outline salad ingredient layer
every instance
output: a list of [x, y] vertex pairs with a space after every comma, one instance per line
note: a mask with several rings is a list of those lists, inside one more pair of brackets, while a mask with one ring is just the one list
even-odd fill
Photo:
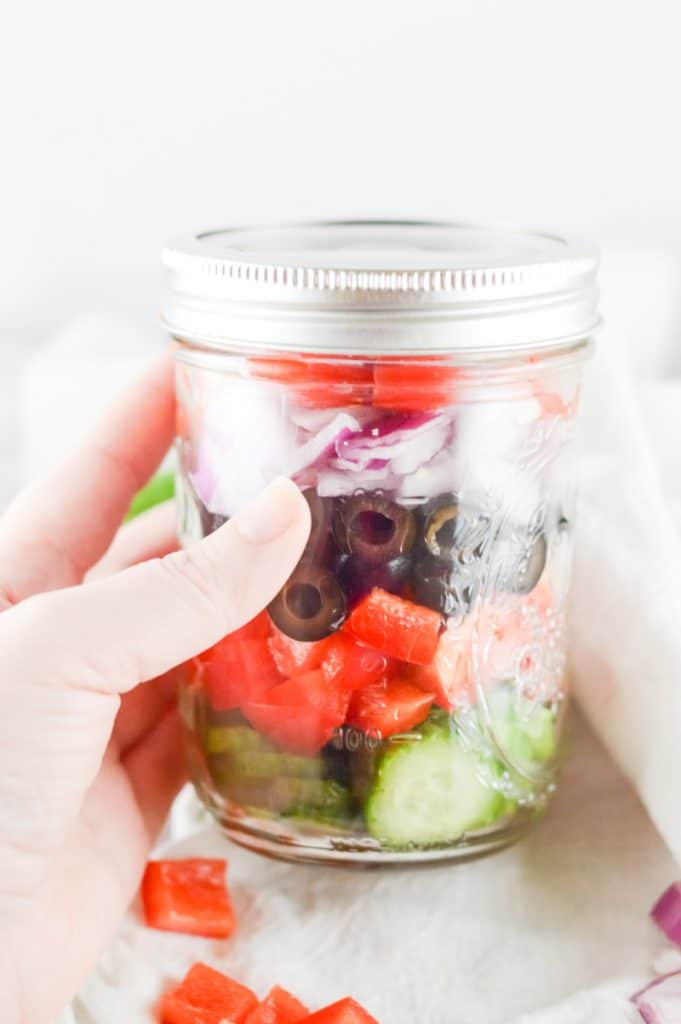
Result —
[[534, 364], [510, 386], [437, 361], [344, 359], [323, 364], [314, 358], [243, 359], [239, 379], [197, 374], [185, 389], [194, 433], [181, 452], [187, 516], [203, 535], [216, 527], [273, 474], [288, 474], [299, 484], [310, 509], [311, 531], [302, 558], [265, 613], [194, 660], [187, 673], [197, 770], [219, 814], [286, 820], [301, 835], [312, 831], [366, 837], [388, 850], [448, 846], [542, 806], [551, 788], [564, 698], [562, 612], [570, 538], [570, 494], [558, 458], [568, 438], [576, 393], [575, 376], [558, 374], [544, 385]]

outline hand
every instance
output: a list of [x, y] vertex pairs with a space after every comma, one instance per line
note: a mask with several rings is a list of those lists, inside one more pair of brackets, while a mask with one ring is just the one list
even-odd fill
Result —
[[[183, 780], [179, 725], [169, 671], [250, 619], [273, 597], [298, 561], [309, 531], [308, 507], [292, 483], [280, 479], [220, 530], [183, 552], [164, 554], [173, 547], [173, 529], [147, 537], [159, 514], [137, 520], [112, 543], [132, 495], [151, 474], [170, 444], [174, 415], [171, 365], [164, 359], [132, 390], [69, 462], [47, 480], [21, 494], [0, 522], [0, 803], [0, 1020], [5, 1024], [43, 1024], [73, 996], [135, 894], [149, 849]], [[138, 565], [111, 573], [136, 560]]]

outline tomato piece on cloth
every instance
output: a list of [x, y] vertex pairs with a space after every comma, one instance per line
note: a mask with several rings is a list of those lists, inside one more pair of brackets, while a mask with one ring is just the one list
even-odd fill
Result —
[[242, 711], [252, 726], [285, 750], [304, 755], [313, 755], [331, 739], [335, 729], [343, 724], [349, 700], [349, 694], [326, 678], [322, 670], [317, 669], [295, 677], [270, 689], [263, 700], [243, 704]]
[[[217, 711], [227, 711], [240, 707], [242, 702], [258, 700], [275, 684], [282, 681], [269, 646], [267, 636], [258, 636], [238, 630], [224, 638], [216, 645], [194, 659], [195, 671], [211, 705]], [[256, 628], [252, 622], [246, 629]]]
[[442, 621], [439, 613], [379, 588], [375, 588], [358, 603], [347, 621], [346, 629], [358, 639], [392, 657], [414, 664], [427, 665], [435, 658]]
[[146, 923], [151, 927], [163, 930], [223, 938], [230, 936], [236, 926], [226, 881], [226, 861], [218, 859], [191, 858], [187, 859], [149, 861], [141, 885], [141, 893]]
[[309, 1015], [309, 1010], [289, 992], [278, 986], [274, 986], [266, 997], [247, 1017], [246, 1024], [297, 1024]]
[[383, 653], [360, 643], [347, 633], [338, 632], [323, 642], [327, 645], [321, 665], [322, 670], [328, 680], [348, 691], [353, 691], [377, 680], [386, 674], [389, 666], [389, 660]]
[[141, 885], [141, 895], [145, 921], [148, 926], [167, 932], [185, 932], [191, 935], [203, 935], [209, 938], [226, 939], [235, 929], [235, 916], [232, 911], [226, 880], [226, 861], [197, 857], [192, 857], [184, 860], [151, 860], [147, 863]]
[[242, 1024], [259, 1001], [251, 990], [202, 963], [193, 965], [179, 986], [162, 997], [160, 1005], [161, 1024], [223, 1024], [227, 1021], [231, 1024]]
[[445, 408], [455, 402], [456, 382], [462, 373], [459, 369], [440, 363], [409, 362], [393, 363], [378, 361], [374, 367], [374, 384], [372, 402], [374, 406], [402, 411], [432, 411]]
[[383, 680], [367, 686], [353, 695], [347, 715], [348, 725], [384, 739], [398, 733], [406, 732], [418, 725], [425, 719], [433, 702], [433, 695], [406, 680]]
[[352, 998], [345, 998], [304, 1018], [304, 1024], [379, 1024], [376, 1018], [372, 1016]]

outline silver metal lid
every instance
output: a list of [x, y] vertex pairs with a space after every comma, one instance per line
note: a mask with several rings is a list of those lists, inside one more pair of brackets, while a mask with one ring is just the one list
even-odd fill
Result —
[[162, 251], [168, 290], [162, 318], [174, 336], [213, 347], [240, 346], [333, 354], [354, 353], [416, 354], [555, 347], [585, 338], [598, 323], [597, 254], [591, 246], [550, 235], [444, 223], [396, 222], [335, 222], [219, 230], [177, 240]]

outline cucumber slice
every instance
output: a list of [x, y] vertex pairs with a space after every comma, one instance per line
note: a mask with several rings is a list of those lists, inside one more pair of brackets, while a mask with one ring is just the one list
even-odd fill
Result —
[[207, 755], [240, 753], [249, 751], [270, 752], [275, 752], [276, 748], [267, 740], [252, 728], [242, 725], [234, 725], [230, 726], [211, 726], [206, 729], [203, 740], [203, 747]]
[[349, 792], [335, 782], [319, 779], [283, 777], [247, 777], [213, 766], [212, 778], [222, 795], [246, 808], [252, 808], [280, 815], [304, 815], [308, 818], [326, 816], [343, 816], [349, 812]]
[[231, 757], [231, 766], [235, 776], [242, 776], [246, 778], [268, 778], [285, 777], [319, 779], [323, 778], [324, 768], [321, 758], [299, 756], [275, 752], [251, 750], [247, 750], [233, 753]]
[[391, 847], [428, 846], [453, 842], [469, 831], [487, 826], [506, 813], [506, 801], [502, 794], [481, 782], [480, 760], [476, 754], [465, 749], [456, 735], [447, 728], [433, 727], [422, 732], [419, 738], [388, 751], [380, 761], [374, 786], [365, 806], [365, 814], [370, 834]]
[[509, 691], [498, 691], [490, 701], [490, 712], [492, 729], [501, 750], [510, 761], [521, 768], [525, 765], [531, 767], [550, 761], [557, 752], [558, 741], [556, 719], [554, 712], [549, 708], [521, 698], [515, 698]]

